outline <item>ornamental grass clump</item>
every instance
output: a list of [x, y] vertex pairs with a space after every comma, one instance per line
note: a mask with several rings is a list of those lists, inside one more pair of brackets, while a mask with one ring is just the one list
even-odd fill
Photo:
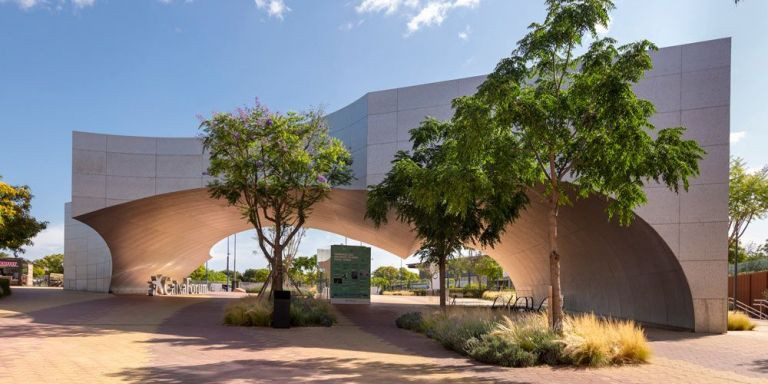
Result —
[[506, 315], [487, 309], [451, 309], [443, 312], [437, 312], [425, 315], [419, 312], [406, 313], [396, 320], [398, 327], [423, 333], [438, 341], [446, 347], [481, 362], [512, 367], [523, 367], [546, 364], [550, 365], [603, 366], [646, 362], [650, 356], [650, 350], [643, 331], [634, 322], [598, 318], [595, 314], [568, 316], [562, 336], [550, 329], [547, 315], [537, 313], [513, 313]]
[[484, 291], [481, 297], [482, 299], [492, 301], [499, 298], [499, 302], [500, 301], [508, 302], [511, 298], [515, 296], [515, 291]]
[[729, 331], [739, 331], [752, 330], [757, 326], [745, 313], [738, 311], [728, 311], [727, 320], [727, 327]]
[[647, 361], [651, 353], [643, 331], [633, 321], [623, 321], [608, 319], [602, 319], [593, 314], [575, 316], [568, 316], [565, 323], [564, 336], [564, 356], [572, 365], [597, 367], [613, 364], [641, 363]]
[[[229, 304], [225, 310], [224, 323], [228, 325], [245, 326], [256, 326], [267, 327], [271, 325], [273, 308], [271, 300], [260, 299], [255, 296], [249, 296]], [[309, 298], [293, 298], [291, 302], [290, 315], [290, 322], [292, 326], [330, 326], [336, 322], [336, 318], [329, 304], [325, 301]]]

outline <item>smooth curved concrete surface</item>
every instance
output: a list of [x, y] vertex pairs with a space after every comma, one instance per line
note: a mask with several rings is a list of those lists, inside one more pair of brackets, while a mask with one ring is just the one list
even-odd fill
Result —
[[[651, 121], [660, 128], [682, 125], [688, 127], [687, 136], [698, 140], [708, 153], [701, 165], [701, 176], [692, 181], [689, 192], [678, 195], [652, 182], [645, 187], [649, 203], [637, 210], [638, 220], [627, 229], [609, 222], [604, 211], [605, 202], [598, 197], [579, 201], [561, 210], [562, 278], [566, 308], [634, 319], [645, 322], [710, 332], [724, 332], [726, 315], [727, 217], [730, 80], [730, 38], [661, 49], [653, 54], [655, 68], [634, 88], [639, 96], [653, 101], [658, 111]], [[72, 203], [65, 238], [65, 289], [142, 293], [149, 275], [161, 273], [182, 278], [206, 260], [211, 246], [226, 235], [250, 228], [236, 210], [208, 197], [205, 189], [207, 160], [198, 139], [135, 137], [74, 132], [73, 141]], [[395, 150], [409, 148], [408, 132], [427, 115], [443, 119], [451, 117], [450, 101], [457, 96], [473, 93], [483, 76], [369, 93], [327, 117], [333, 135], [345, 141], [353, 155], [356, 181], [347, 188], [334, 190], [329, 200], [318, 205], [308, 225], [364, 241], [406, 258], [417, 246], [408, 227], [394, 222], [377, 230], [364, 220], [365, 186], [379, 182], [388, 170]], [[535, 200], [517, 223], [511, 225], [499, 246], [486, 251], [501, 263], [519, 289], [543, 298], [549, 285], [544, 206]]]

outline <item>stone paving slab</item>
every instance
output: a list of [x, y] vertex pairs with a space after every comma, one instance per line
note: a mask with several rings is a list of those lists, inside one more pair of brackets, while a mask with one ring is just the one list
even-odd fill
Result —
[[339, 323], [330, 328], [295, 328], [288, 330], [221, 326], [222, 309], [234, 296], [184, 297], [113, 296], [54, 290], [19, 290], [11, 297], [0, 300], [0, 382], [28, 383], [45, 382], [72, 383], [238, 383], [242, 382], [317, 383], [413, 383], [417, 382], [478, 383], [486, 382], [515, 383], [768, 383], [768, 332], [731, 333], [724, 335], [706, 335], [656, 330], [648, 330], [654, 355], [649, 365], [588, 369], [540, 367], [518, 369], [497, 367], [476, 363], [442, 347], [436, 342], [421, 335], [396, 328], [392, 323], [399, 313], [420, 308], [415, 301], [408, 305], [397, 305], [397, 298], [370, 305], [338, 305]]

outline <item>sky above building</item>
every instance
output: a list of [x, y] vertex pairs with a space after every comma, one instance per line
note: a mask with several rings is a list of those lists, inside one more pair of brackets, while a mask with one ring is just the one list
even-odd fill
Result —
[[[198, 134], [198, 116], [251, 104], [256, 96], [273, 110], [285, 111], [320, 106], [330, 113], [370, 91], [490, 73], [500, 58], [508, 55], [531, 22], [544, 19], [544, 1], [472, 0], [356, 0], [334, 1], [249, 0], [0, 0], [0, 174], [7, 183], [29, 185], [34, 193], [33, 214], [51, 223], [26, 253], [31, 259], [63, 250], [64, 204], [70, 199], [72, 130], [128, 135], [185, 137]], [[735, 6], [732, 0], [618, 0], [609, 26], [601, 32], [623, 43], [647, 38], [661, 47], [732, 36], [731, 154], [745, 158], [751, 168], [768, 164], [767, 98], [768, 36], [763, 27], [768, 10], [768, 1], [744, 0]], [[312, 254], [316, 248], [346, 241], [339, 235], [312, 230], [302, 244], [301, 253]], [[252, 233], [238, 235], [238, 266], [265, 265], [263, 259], [253, 255]], [[744, 240], [762, 243], [768, 238], [768, 221], [759, 221], [747, 233]], [[214, 246], [211, 267], [223, 269], [225, 242]], [[375, 249], [373, 265], [398, 264], [400, 259]]]

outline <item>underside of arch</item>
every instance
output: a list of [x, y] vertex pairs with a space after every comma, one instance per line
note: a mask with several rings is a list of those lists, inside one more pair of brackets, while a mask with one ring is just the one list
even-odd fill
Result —
[[[688, 329], [694, 329], [694, 314], [690, 289], [680, 264], [665, 242], [652, 227], [639, 218], [629, 227], [621, 227], [607, 219], [604, 199], [590, 198], [576, 201], [573, 206], [561, 208], [559, 219], [559, 234], [565, 309], [633, 319], [642, 322]], [[236, 208], [228, 206], [225, 201], [210, 198], [207, 189], [199, 188], [149, 197], [105, 208], [75, 217], [97, 231], [106, 242], [112, 256], [112, 270], [111, 290], [115, 293], [145, 293], [147, 279], [156, 273], [177, 277], [186, 276], [208, 259], [211, 246], [228, 235], [252, 228]], [[484, 250], [499, 262], [519, 289], [541, 299], [547, 294], [549, 283], [546, 207], [543, 203], [532, 202], [519, 219], [509, 227], [498, 246]], [[419, 245], [408, 226], [393, 220], [378, 229], [364, 219], [366, 191], [337, 189], [332, 191], [329, 198], [315, 206], [305, 226], [336, 233], [365, 242], [404, 258], [412, 254]]]

